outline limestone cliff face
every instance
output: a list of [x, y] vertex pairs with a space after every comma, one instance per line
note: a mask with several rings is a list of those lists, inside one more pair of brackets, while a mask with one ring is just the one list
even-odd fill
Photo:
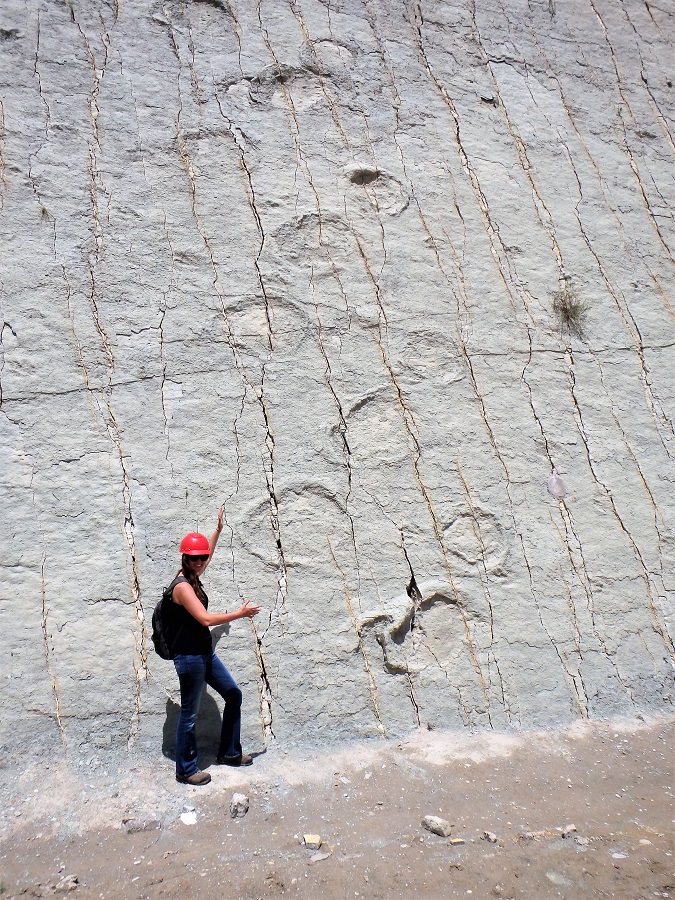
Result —
[[[3, 0], [0, 9], [0, 471], [2, 744], [35, 739], [76, 747], [87, 739], [155, 746], [177, 684], [173, 666], [154, 656], [148, 631], [152, 608], [178, 566], [177, 541], [188, 530], [211, 532], [221, 502], [228, 521], [206, 583], [216, 611], [252, 597], [265, 607], [254, 623], [236, 622], [218, 648], [244, 688], [247, 741], [321, 741], [403, 733], [419, 725], [509, 728], [655, 709], [670, 703], [675, 552], [674, 98], [673, 9], [668, 3], [615, 0], [421, 0]], [[554, 292], [575, 293], [589, 307], [576, 332], [553, 313]], [[551, 473], [561, 475], [568, 493], [561, 502], [547, 490]]]

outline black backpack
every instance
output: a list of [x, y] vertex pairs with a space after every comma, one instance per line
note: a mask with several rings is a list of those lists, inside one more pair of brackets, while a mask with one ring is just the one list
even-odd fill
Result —
[[179, 583], [188, 580], [183, 576], [177, 576], [164, 591], [162, 597], [155, 607], [152, 617], [152, 632], [151, 639], [154, 645], [155, 652], [164, 660], [173, 660], [176, 654], [173, 649], [181, 631], [174, 632], [174, 623], [168, 611], [172, 602], [172, 593], [175, 586]]

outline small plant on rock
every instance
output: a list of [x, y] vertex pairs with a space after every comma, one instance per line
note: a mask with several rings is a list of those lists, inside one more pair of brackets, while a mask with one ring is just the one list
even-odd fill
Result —
[[580, 300], [571, 285], [567, 284], [553, 294], [553, 311], [559, 321], [562, 328], [566, 328], [568, 332], [579, 337], [584, 337], [584, 321], [590, 305], [585, 301]]

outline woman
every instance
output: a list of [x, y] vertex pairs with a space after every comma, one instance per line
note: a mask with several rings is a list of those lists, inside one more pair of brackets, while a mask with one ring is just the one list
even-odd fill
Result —
[[194, 785], [207, 785], [212, 777], [198, 768], [195, 724], [205, 682], [221, 695], [225, 701], [217, 763], [235, 766], [250, 765], [253, 757], [242, 752], [240, 736], [242, 693], [227, 669], [213, 652], [210, 627], [226, 624], [236, 619], [254, 617], [259, 611], [259, 607], [247, 601], [233, 613], [213, 614], [208, 612], [208, 599], [200, 580], [214, 553], [223, 524], [223, 508], [218, 511], [218, 523], [210, 541], [204, 535], [194, 532], [185, 536], [180, 545], [182, 563], [176, 577], [165, 593], [174, 601], [169, 606], [175, 655], [174, 662], [179, 679], [181, 694], [181, 708], [177, 726], [176, 743], [176, 778], [178, 782]]

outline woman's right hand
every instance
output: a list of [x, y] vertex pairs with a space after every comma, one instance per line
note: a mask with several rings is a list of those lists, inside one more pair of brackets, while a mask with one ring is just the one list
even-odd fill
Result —
[[246, 600], [240, 608], [238, 612], [238, 617], [246, 617], [250, 618], [258, 614], [260, 610], [260, 606], [250, 603], [252, 601]]

